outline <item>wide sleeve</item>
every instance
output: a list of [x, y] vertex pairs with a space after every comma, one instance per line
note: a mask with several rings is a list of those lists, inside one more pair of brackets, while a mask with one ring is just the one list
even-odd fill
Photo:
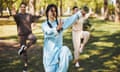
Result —
[[17, 23], [15, 24], [19, 24], [19, 15], [17, 14], [15, 15], [13, 15], [14, 21]]
[[71, 16], [66, 19], [63, 20], [63, 30], [67, 29], [69, 27], [73, 24], [80, 18], [82, 14], [81, 15], [81, 11], [78, 11], [78, 12]]
[[33, 22], [36, 22], [41, 16], [34, 15], [30, 15], [31, 20], [29, 21]]
[[47, 24], [43, 23], [42, 26], [42, 30], [44, 34], [45, 37], [54, 37], [59, 34], [58, 33], [58, 32], [56, 28], [50, 28]]

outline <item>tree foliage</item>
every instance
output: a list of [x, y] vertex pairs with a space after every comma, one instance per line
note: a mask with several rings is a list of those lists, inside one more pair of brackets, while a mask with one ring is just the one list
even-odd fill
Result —
[[[65, 12], [68, 8], [72, 8], [74, 6], [78, 6], [80, 8], [86, 5], [88, 7], [92, 9], [95, 13], [100, 14], [101, 14], [101, 8], [104, 8], [104, 0], [35, 0], [35, 7], [34, 7], [36, 11], [40, 11], [41, 8], [45, 9], [49, 3], [50, 4], [53, 3], [57, 5], [58, 7], [59, 8], [63, 11], [61, 12]], [[14, 4], [16, 9], [18, 10], [19, 8], [19, 6], [22, 1], [27, 3], [28, 4], [30, 0], [0, 0], [0, 13], [3, 9], [4, 11], [7, 7], [8, 8], [10, 12], [11, 9], [13, 4]], [[115, 14], [115, 7], [111, 1], [112, 0], [106, 0], [108, 3], [107, 7], [108, 9], [108, 14], [110, 15], [111, 14]], [[118, 1], [120, 0], [116, 0]]]

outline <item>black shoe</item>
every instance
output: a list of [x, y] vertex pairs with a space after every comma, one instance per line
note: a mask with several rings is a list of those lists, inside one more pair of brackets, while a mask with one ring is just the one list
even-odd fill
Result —
[[23, 52], [27, 47], [24, 45], [22, 45], [20, 49], [18, 51], [18, 55], [21, 55]]
[[23, 70], [23, 72], [28, 72], [27, 69], [27, 67], [24, 67]]

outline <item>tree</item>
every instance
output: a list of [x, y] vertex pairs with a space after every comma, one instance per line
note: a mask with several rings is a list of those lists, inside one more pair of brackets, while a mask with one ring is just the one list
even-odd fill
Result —
[[115, 9], [115, 22], [120, 22], [120, 0], [116, 0]]
[[0, 0], [0, 16], [3, 16], [3, 0]]
[[108, 17], [108, 0], [104, 0], [104, 19], [106, 20], [110, 19]]
[[15, 1], [11, 0], [7, 0], [5, 1], [7, 6], [7, 7], [9, 11], [9, 15], [11, 16], [12, 15], [11, 12], [12, 5], [13, 5]]
[[62, 6], [63, 2], [64, 1], [60, 0], [60, 16], [64, 15], [62, 13]]

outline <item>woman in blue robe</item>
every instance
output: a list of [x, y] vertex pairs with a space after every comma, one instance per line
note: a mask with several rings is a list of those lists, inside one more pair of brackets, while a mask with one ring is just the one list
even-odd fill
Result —
[[67, 72], [69, 65], [69, 61], [72, 60], [72, 54], [70, 50], [67, 46], [63, 46], [63, 31], [69, 27], [73, 24], [74, 24], [79, 17], [81, 17], [81, 12], [79, 11], [75, 14], [68, 18], [63, 20], [59, 20], [57, 19], [58, 15], [57, 6], [53, 4], [51, 4], [47, 6], [46, 13], [46, 17], [47, 17], [46, 21], [42, 23], [42, 30], [44, 34], [44, 40], [43, 55], [43, 61], [45, 72]]

